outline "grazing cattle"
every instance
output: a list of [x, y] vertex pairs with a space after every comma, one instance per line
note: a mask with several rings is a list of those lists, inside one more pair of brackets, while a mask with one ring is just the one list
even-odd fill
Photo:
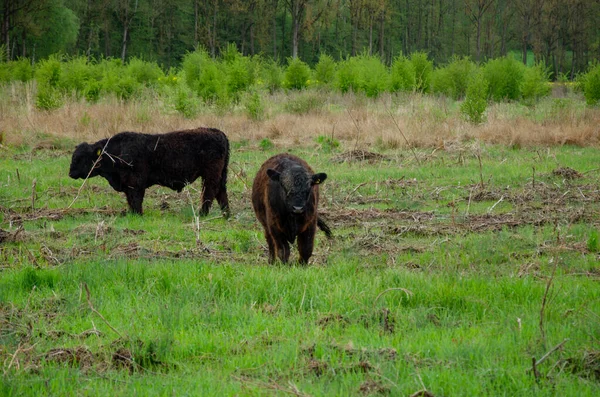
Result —
[[200, 176], [203, 180], [203, 189], [201, 215], [207, 214], [214, 199], [218, 202], [225, 217], [229, 217], [229, 206], [226, 188], [229, 153], [229, 142], [225, 134], [220, 130], [211, 128], [200, 128], [159, 134], [149, 134], [130, 132], [121, 132], [110, 138], [101, 140], [92, 144], [82, 143], [77, 146], [73, 154], [68, 176], [75, 179], [99, 176], [103, 176], [116, 191], [125, 193], [130, 210], [135, 213], [142, 214], [142, 204], [146, 188], [155, 185], [161, 185], [180, 192], [186, 185], [193, 182]]
[[258, 219], [264, 228], [269, 251], [269, 263], [273, 263], [277, 257], [283, 264], [288, 261], [290, 254], [289, 244], [297, 240], [300, 264], [306, 264], [313, 252], [314, 240], [317, 225], [330, 238], [331, 230], [318, 215], [317, 210], [319, 198], [319, 186], [328, 176], [324, 173], [315, 173], [303, 159], [290, 154], [278, 154], [267, 160], [260, 168], [254, 180], [252, 191], [252, 201], [254, 210]]

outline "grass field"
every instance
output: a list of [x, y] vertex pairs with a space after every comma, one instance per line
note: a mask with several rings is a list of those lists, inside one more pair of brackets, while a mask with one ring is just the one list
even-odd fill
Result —
[[[215, 207], [206, 218], [196, 219], [200, 180], [180, 194], [158, 186], [148, 189], [143, 217], [124, 213], [127, 201], [101, 178], [89, 179], [84, 186], [67, 176], [74, 139], [54, 138], [42, 145], [0, 146], [0, 358], [0, 395], [178, 395], [357, 395], [421, 395], [594, 396], [600, 394], [600, 149], [570, 146], [542, 147], [496, 146], [467, 141], [437, 149], [384, 148], [367, 152], [355, 151], [351, 141], [337, 148], [311, 141], [261, 150], [258, 140], [233, 140], [229, 179], [233, 217], [225, 221]], [[321, 212], [336, 236], [330, 242], [319, 232], [310, 266], [268, 266], [265, 239], [250, 206], [250, 188], [256, 170], [269, 155], [288, 150], [306, 159], [313, 168], [330, 176], [322, 186]]]

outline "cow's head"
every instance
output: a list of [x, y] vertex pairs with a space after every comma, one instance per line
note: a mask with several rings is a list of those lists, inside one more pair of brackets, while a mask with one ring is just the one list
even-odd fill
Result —
[[324, 173], [319, 173], [311, 175], [303, 166], [292, 166], [280, 172], [270, 168], [266, 171], [269, 178], [281, 187], [280, 191], [286, 207], [289, 212], [296, 214], [301, 214], [305, 212], [311, 196], [313, 186], [322, 183], [328, 176]]
[[102, 145], [98, 144], [89, 144], [84, 142], [78, 145], [73, 153], [69, 172], [69, 176], [74, 179], [85, 178], [89, 175], [91, 177], [98, 175], [96, 170], [90, 172], [96, 161], [102, 153]]

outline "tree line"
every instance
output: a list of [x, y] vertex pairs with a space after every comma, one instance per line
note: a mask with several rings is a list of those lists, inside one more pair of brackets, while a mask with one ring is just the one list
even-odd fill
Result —
[[82, 55], [97, 59], [107, 57], [126, 59], [137, 57], [157, 62], [166, 69], [179, 65], [184, 55], [198, 47], [204, 48], [214, 58], [230, 43], [235, 43], [241, 53], [250, 56], [258, 54], [282, 61], [289, 57], [298, 57], [310, 64], [316, 64], [321, 53], [329, 54], [337, 59], [363, 54], [379, 56], [389, 66], [397, 55], [423, 51], [437, 64], [443, 64], [458, 56], [468, 56], [477, 63], [511, 54], [516, 55], [523, 63], [542, 62], [549, 68], [552, 77], [566, 76], [570, 78], [600, 58], [600, 1], [596, 0], [0, 0], [0, 47], [3, 59], [29, 58], [34, 61], [58, 52], [70, 55]]

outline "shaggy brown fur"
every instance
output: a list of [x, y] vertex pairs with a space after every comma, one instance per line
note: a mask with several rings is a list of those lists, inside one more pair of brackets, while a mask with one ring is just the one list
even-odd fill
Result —
[[331, 231], [324, 221], [318, 217], [319, 186], [328, 176], [324, 173], [315, 173], [303, 159], [290, 154], [279, 154], [267, 160], [260, 168], [254, 180], [252, 191], [252, 201], [255, 213], [264, 228], [269, 251], [269, 263], [273, 263], [277, 257], [283, 263], [288, 262], [290, 254], [290, 244], [297, 240], [300, 262], [306, 265], [313, 251], [315, 233], [317, 225], [331, 238]]

